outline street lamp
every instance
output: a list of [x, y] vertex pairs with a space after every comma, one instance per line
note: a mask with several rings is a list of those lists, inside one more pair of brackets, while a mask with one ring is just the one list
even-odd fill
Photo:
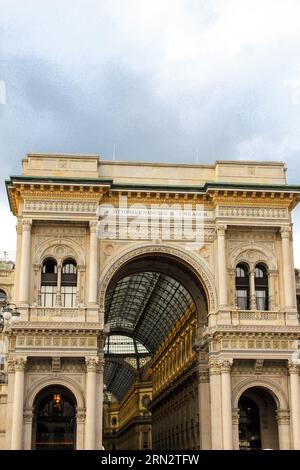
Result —
[[3, 331], [6, 324], [12, 324], [19, 320], [20, 312], [17, 311], [17, 308], [15, 304], [9, 303], [7, 303], [1, 308], [0, 313], [0, 332], [2, 332]]

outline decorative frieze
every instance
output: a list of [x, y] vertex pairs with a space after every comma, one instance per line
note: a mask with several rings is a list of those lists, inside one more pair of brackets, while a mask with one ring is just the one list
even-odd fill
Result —
[[76, 348], [80, 347], [89, 348], [93, 348], [97, 347], [97, 338], [95, 337], [83, 336], [85, 337], [80, 337], [58, 336], [41, 335], [37, 336], [17, 336], [16, 347], [22, 347], [24, 348], [29, 347], [30, 349], [34, 348], [38, 349], [43, 348]]
[[236, 206], [219, 206], [217, 210], [218, 216], [224, 217], [249, 218], [279, 219], [287, 219], [289, 216], [287, 208], [266, 207]]
[[52, 372], [59, 372], [61, 368], [61, 358], [59, 357], [52, 357]]
[[219, 351], [222, 349], [230, 350], [234, 349], [239, 350], [253, 350], [255, 349], [271, 351], [274, 350], [290, 350], [294, 349], [293, 340], [281, 339], [283, 340], [263, 338], [249, 338], [222, 339], [213, 341], [211, 347], [213, 351]]
[[66, 213], [81, 213], [96, 214], [97, 208], [97, 202], [72, 201], [48, 200], [26, 200], [24, 204], [24, 213], [29, 212], [53, 212], [57, 213], [61, 212]]
[[257, 374], [261, 374], [263, 373], [264, 361], [263, 359], [257, 359], [255, 362], [255, 367], [254, 365], [255, 371]]

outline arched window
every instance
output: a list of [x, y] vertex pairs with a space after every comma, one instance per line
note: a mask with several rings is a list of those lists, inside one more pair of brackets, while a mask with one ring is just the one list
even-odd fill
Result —
[[7, 301], [7, 295], [1, 288], [0, 290], [0, 306], [5, 305]]
[[62, 300], [62, 307], [74, 307], [76, 302], [77, 280], [77, 268], [76, 261], [72, 259], [68, 259], [64, 261], [62, 268], [61, 288]]
[[247, 265], [241, 263], [236, 266], [236, 300], [237, 308], [244, 310], [249, 309], [249, 270]]
[[268, 275], [267, 270], [265, 266], [260, 264], [255, 267], [255, 286], [256, 306], [257, 310], [268, 310]]
[[53, 307], [55, 304], [55, 297], [57, 285], [57, 263], [53, 258], [49, 258], [44, 261], [42, 266], [41, 281], [41, 305], [44, 307]]

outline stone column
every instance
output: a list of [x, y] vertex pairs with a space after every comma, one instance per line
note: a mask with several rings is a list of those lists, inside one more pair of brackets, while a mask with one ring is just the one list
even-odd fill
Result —
[[57, 268], [57, 280], [56, 299], [56, 306], [59, 307], [62, 305], [61, 288], [61, 281], [62, 271], [62, 267], [61, 263], [58, 263]]
[[257, 309], [256, 302], [256, 298], [255, 279], [255, 269], [251, 269], [249, 272], [249, 278], [250, 296], [250, 308], [251, 310], [255, 310]]
[[229, 360], [224, 360], [221, 364], [221, 378], [222, 400], [222, 413], [223, 435], [223, 450], [233, 450], [232, 420], [232, 411], [231, 388], [231, 366], [232, 362]]
[[76, 450], [84, 450], [84, 430], [86, 414], [84, 409], [77, 409], [76, 414]]
[[275, 310], [277, 302], [276, 301], [276, 290], [275, 286], [276, 278], [278, 275], [278, 271], [276, 270], [269, 270], [268, 277], [269, 298], [268, 300], [269, 304], [269, 310]]
[[226, 250], [226, 243], [225, 236], [226, 226], [222, 225], [216, 226], [217, 240], [218, 266], [218, 274], [219, 296], [219, 306], [223, 307], [227, 306], [228, 290], [227, 273]]
[[299, 366], [292, 362], [289, 362], [288, 365], [290, 377], [290, 402], [291, 400], [290, 406], [292, 423], [293, 441], [293, 446], [294, 450], [300, 450], [300, 389]]
[[98, 245], [97, 226], [97, 222], [93, 220], [90, 224], [90, 236], [89, 259], [89, 304], [93, 304], [93, 305], [97, 304], [97, 294], [98, 272]]
[[78, 265], [77, 268], [77, 282], [76, 299], [76, 305], [79, 306], [80, 306], [82, 301], [80, 292], [82, 280], [81, 278], [84, 270], [84, 266], [80, 265]]
[[222, 437], [222, 421], [221, 394], [220, 371], [220, 367], [217, 361], [213, 361], [209, 363], [210, 386], [210, 401], [211, 423], [211, 432], [212, 450], [220, 450], [223, 448]]
[[279, 409], [276, 411], [276, 415], [278, 427], [279, 447], [280, 450], [290, 450], [290, 421], [289, 410], [283, 409]]
[[233, 441], [233, 450], [239, 450], [239, 408], [233, 408], [232, 413], [232, 423]]
[[36, 289], [35, 291], [37, 296], [36, 299], [36, 304], [39, 308], [41, 305], [41, 274], [42, 266], [39, 264], [34, 264], [35, 277], [35, 281]]
[[103, 414], [103, 382], [104, 364], [104, 360], [103, 356], [99, 357], [99, 361], [97, 369], [96, 380], [96, 388], [97, 392], [96, 399], [97, 418], [96, 427], [96, 449], [102, 449], [102, 436]]
[[281, 228], [282, 252], [282, 257], [283, 275], [284, 283], [285, 305], [286, 309], [291, 309], [295, 308], [296, 302], [296, 294], [293, 288], [294, 284], [294, 268], [292, 258], [291, 248], [290, 241], [291, 227], [285, 226]]
[[14, 394], [13, 399], [12, 422], [12, 431], [11, 446], [11, 450], [22, 450], [23, 428], [23, 417], [24, 395], [24, 375], [26, 364], [26, 359], [22, 357], [19, 357], [14, 360], [15, 377], [14, 380]]
[[22, 234], [21, 257], [20, 275], [19, 296], [19, 300], [21, 303], [28, 304], [29, 298], [30, 274], [31, 245], [31, 224], [32, 224], [31, 220], [25, 219], [22, 223]]
[[86, 409], [85, 432], [85, 450], [95, 450], [96, 418], [96, 372], [98, 360], [96, 357], [86, 357], [86, 365], [87, 369], [86, 378]]
[[26, 409], [24, 413], [24, 447], [23, 445], [24, 450], [31, 450], [32, 442], [32, 432], [33, 414], [33, 410], [31, 407], [30, 409]]
[[210, 420], [209, 395], [209, 375], [208, 370], [203, 368], [198, 368], [198, 400], [199, 422], [199, 440], [200, 438], [199, 446], [201, 450], [207, 450], [211, 449], [211, 434], [210, 430], [211, 426]]

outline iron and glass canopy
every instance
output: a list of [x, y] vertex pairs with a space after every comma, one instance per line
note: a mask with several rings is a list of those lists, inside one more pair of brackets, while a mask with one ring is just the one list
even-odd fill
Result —
[[109, 326], [110, 334], [106, 341], [105, 349], [106, 363], [104, 377], [104, 381], [107, 390], [112, 392], [120, 401], [130, 388], [140, 370], [148, 361], [156, 350], [161, 344], [177, 321], [193, 302], [191, 295], [178, 281], [165, 274], [157, 272], [146, 271], [132, 274], [121, 279], [109, 290], [106, 297], [105, 314], [105, 323]]

